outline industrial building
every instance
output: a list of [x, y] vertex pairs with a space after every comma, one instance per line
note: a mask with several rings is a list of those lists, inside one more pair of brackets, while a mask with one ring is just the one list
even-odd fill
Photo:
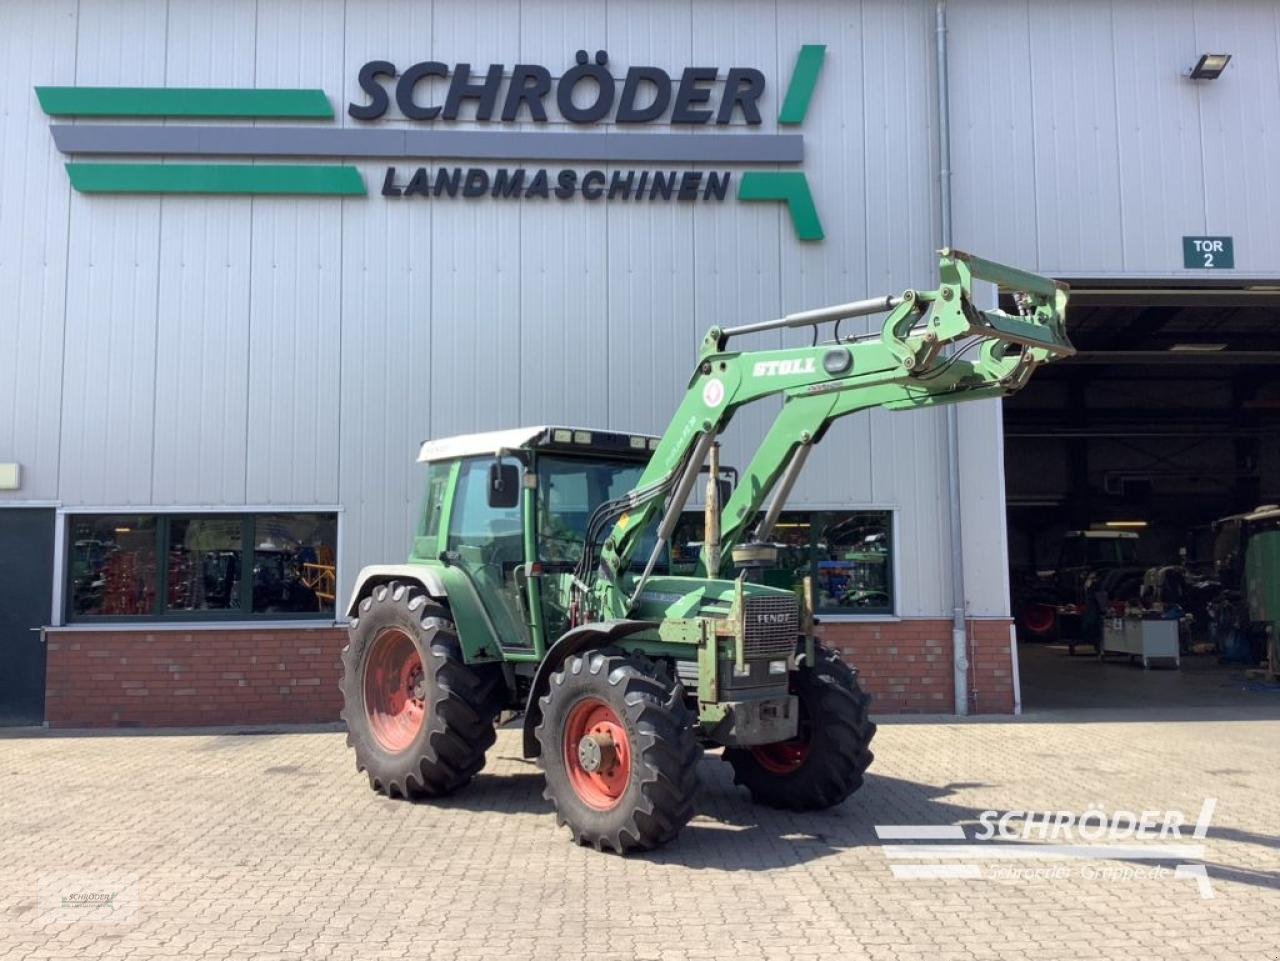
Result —
[[[1183, 581], [1212, 579], [1214, 521], [1280, 501], [1280, 193], [1268, 169], [1280, 131], [1280, 8], [1262, 0], [951, 0], [656, 0], [651, 3], [477, 0], [19, 0], [0, 5], [0, 527], [0, 722], [60, 727], [271, 724], [336, 720], [346, 596], [360, 567], [407, 557], [426, 482], [414, 455], [423, 439], [530, 424], [660, 433], [682, 395], [706, 329], [936, 283], [936, 249], [947, 244], [1071, 283], [1069, 331], [1080, 355], [1041, 371], [1018, 396], [928, 411], [858, 415], [836, 425], [813, 453], [780, 525], [797, 573], [816, 579], [823, 636], [858, 667], [880, 713], [993, 713], [1090, 703], [1091, 685], [1124, 705], [1150, 672], [1066, 653], [1076, 610], [1041, 591], [1072, 545], [1107, 544], [1132, 569], [1178, 568]], [[1216, 664], [1205, 604], [1191, 604], [1178, 668]], [[743, 463], [775, 413], [770, 407], [738, 416], [721, 460]], [[1170, 694], [1195, 697], [1222, 685], [1204, 678]], [[810, 334], [760, 334], [758, 348]]]

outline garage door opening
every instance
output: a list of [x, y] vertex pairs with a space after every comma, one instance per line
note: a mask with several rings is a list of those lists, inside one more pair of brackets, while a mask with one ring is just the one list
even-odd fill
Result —
[[1006, 401], [1004, 412], [1010, 585], [1017, 630], [1023, 705], [1027, 711], [1096, 708], [1280, 705], [1280, 688], [1270, 670], [1274, 637], [1262, 625], [1280, 619], [1274, 594], [1280, 584], [1280, 421], [1280, 286], [1260, 284], [1221, 286], [1113, 285], [1075, 280], [1068, 326], [1079, 356], [1040, 370], [1029, 386]]

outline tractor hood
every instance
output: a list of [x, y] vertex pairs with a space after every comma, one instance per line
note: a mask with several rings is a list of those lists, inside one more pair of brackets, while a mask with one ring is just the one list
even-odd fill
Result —
[[[636, 619], [651, 620], [703, 617], [722, 618], [730, 616], [738, 581], [722, 579], [712, 580], [688, 576], [668, 576], [652, 576], [646, 584], [631, 615]], [[785, 599], [798, 597], [794, 591], [752, 583], [742, 583], [743, 598], [768, 598]], [[636, 578], [629, 578], [624, 589], [628, 592], [633, 590]]]

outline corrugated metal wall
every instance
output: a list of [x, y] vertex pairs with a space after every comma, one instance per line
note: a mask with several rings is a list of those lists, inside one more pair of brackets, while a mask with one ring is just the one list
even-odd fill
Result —
[[[0, 458], [24, 464], [24, 489], [6, 500], [56, 500], [68, 505], [342, 505], [346, 583], [360, 564], [403, 557], [422, 479], [411, 458], [422, 437], [550, 420], [657, 431], [675, 404], [704, 329], [933, 281], [937, 218], [933, 5], [925, 0], [581, 2], [470, 0], [257, 0], [28, 1], [0, 5], [0, 324]], [[343, 124], [359, 66], [369, 60], [569, 64], [576, 48], [607, 48], [615, 77], [629, 66], [756, 65], [767, 73], [766, 130], [801, 43], [826, 43], [827, 61], [805, 126], [806, 166], [827, 235], [821, 244], [801, 244], [775, 205], [389, 200], [377, 195], [383, 165], [360, 165], [372, 195], [353, 199], [117, 198], [72, 194], [32, 90], [35, 83], [323, 87]], [[1240, 273], [1276, 275], [1276, 193], [1266, 172], [1277, 127], [1277, 12], [1273, 3], [956, 0], [951, 5], [956, 243], [1045, 272], [1155, 275], [1176, 272], [1182, 233], [1234, 233]], [[795, 496], [796, 503], [890, 506], [899, 510], [900, 614], [941, 616], [948, 611], [943, 417], [938, 413], [858, 416], [832, 429]], [[978, 615], [1005, 612], [998, 406], [983, 403], [962, 416], [971, 610]], [[1211, 46], [1237, 54], [1230, 73], [1216, 84], [1192, 85], [1177, 73]], [[742, 415], [726, 457], [740, 462], [772, 412]]]
[[[1271, 160], [1280, 144], [1280, 6], [1270, 0], [1074, 0], [1068, 4], [1037, 0], [957, 0], [951, 4], [956, 243], [1059, 275], [1096, 278], [1124, 275], [1147, 278], [1183, 276], [1181, 238], [1185, 235], [1234, 235], [1236, 275], [1255, 279], [1280, 277], [1280, 189]], [[1233, 61], [1220, 80], [1194, 82], [1184, 76], [1202, 53], [1233, 53]]]

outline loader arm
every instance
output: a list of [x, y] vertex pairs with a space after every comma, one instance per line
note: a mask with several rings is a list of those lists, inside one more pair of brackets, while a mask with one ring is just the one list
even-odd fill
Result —
[[[690, 385], [628, 503], [623, 507], [601, 549], [588, 604], [598, 617], [625, 617], [639, 588], [628, 598], [619, 583], [646, 528], [662, 510], [658, 539], [641, 580], [647, 576], [670, 534], [711, 441], [720, 434], [740, 407], [766, 397], [783, 396], [784, 405], [722, 512], [722, 556], [729, 556], [774, 487], [780, 488], [767, 517], [775, 516], [807, 454], [835, 419], [874, 407], [902, 410], [1008, 395], [1023, 386], [1039, 364], [1075, 353], [1065, 333], [1066, 285], [949, 249], [940, 252], [940, 285], [932, 291], [914, 291], [815, 310], [736, 328], [712, 328], [705, 337]], [[727, 349], [730, 341], [745, 334], [788, 327], [814, 327], [814, 346], [738, 353]], [[824, 323], [877, 313], [888, 313], [880, 333], [817, 342], [817, 328]], [[971, 300], [974, 279], [990, 281], [1014, 292], [1018, 313], [978, 309]], [[957, 345], [949, 356], [943, 356], [947, 345]]]

